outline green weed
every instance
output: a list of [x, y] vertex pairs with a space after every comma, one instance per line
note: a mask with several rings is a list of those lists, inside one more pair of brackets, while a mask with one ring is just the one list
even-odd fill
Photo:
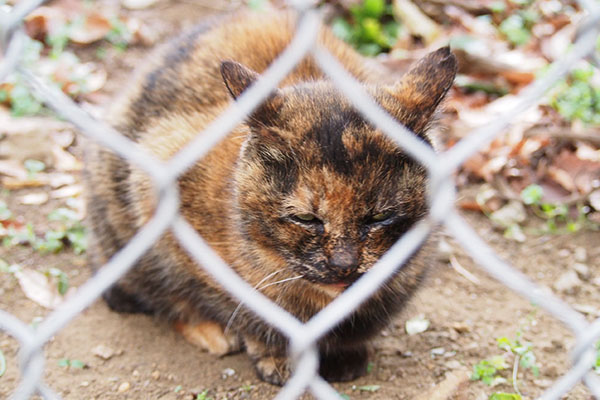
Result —
[[332, 22], [331, 27], [335, 35], [354, 46], [361, 53], [368, 56], [373, 56], [382, 52], [388, 51], [395, 43], [399, 34], [400, 24], [394, 20], [391, 5], [387, 4], [385, 0], [364, 0], [360, 3], [350, 7], [351, 18], [349, 20], [342, 17], [335, 18]]
[[491, 386], [507, 382], [507, 378], [503, 376], [503, 372], [510, 369], [509, 365], [508, 358], [512, 359], [512, 374], [510, 379], [512, 383], [515, 393], [504, 393], [498, 392], [491, 395], [489, 399], [502, 400], [521, 399], [521, 395], [519, 390], [517, 377], [519, 366], [531, 371], [534, 376], [538, 376], [539, 372], [532, 344], [522, 340], [522, 332], [518, 331], [514, 340], [507, 337], [500, 337], [496, 339], [497, 344], [499, 348], [505, 351], [505, 354], [495, 356], [491, 358], [481, 361], [473, 366], [473, 371], [471, 375], [471, 380], [480, 381]]
[[600, 86], [592, 82], [592, 78], [595, 73], [594, 68], [588, 64], [587, 68], [574, 69], [567, 79], [560, 81], [553, 91], [550, 103], [567, 121], [579, 120], [587, 124], [596, 125], [600, 125]]
[[87, 364], [84, 362], [76, 359], [72, 359], [74, 360], [64, 358], [59, 360], [58, 361], [58, 366], [68, 368], [81, 369], [88, 368]]

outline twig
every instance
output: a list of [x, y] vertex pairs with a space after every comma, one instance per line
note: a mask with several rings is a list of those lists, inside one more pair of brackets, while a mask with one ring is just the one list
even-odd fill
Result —
[[526, 130], [524, 133], [524, 137], [542, 136], [546, 136], [554, 138], [560, 138], [574, 140], [583, 140], [600, 145], [600, 130], [596, 129], [587, 129], [581, 132], [573, 131], [566, 127], [550, 127], [538, 125]]
[[474, 275], [463, 267], [458, 261], [454, 255], [451, 255], [449, 258], [450, 263], [454, 270], [466, 279], [476, 285], [480, 285], [480, 280]]

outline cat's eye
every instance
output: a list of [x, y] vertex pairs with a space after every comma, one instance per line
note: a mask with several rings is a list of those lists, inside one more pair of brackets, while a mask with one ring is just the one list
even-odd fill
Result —
[[370, 219], [371, 219], [372, 222], [382, 222], [387, 220], [392, 216], [393, 212], [391, 211], [384, 211], [386, 212], [382, 212], [372, 215]]
[[322, 226], [323, 222], [318, 218], [314, 215], [309, 213], [299, 213], [301, 214], [296, 214], [291, 216], [290, 218], [294, 221], [301, 224], [311, 226], [317, 227], [318, 226]]
[[308, 213], [304, 213], [302, 214], [297, 214], [292, 217], [302, 222], [306, 222], [310, 223], [311, 222], [315, 222], [319, 220], [313, 215]]

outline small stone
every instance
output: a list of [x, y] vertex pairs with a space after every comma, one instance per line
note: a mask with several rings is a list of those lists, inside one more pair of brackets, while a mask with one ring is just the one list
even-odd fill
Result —
[[430, 350], [431, 355], [434, 356], [441, 356], [445, 354], [445, 349], [442, 347], [437, 347], [439, 348], [434, 348]]
[[558, 254], [559, 257], [564, 258], [568, 257], [572, 254], [571, 253], [568, 249], [560, 249], [557, 254]]
[[448, 262], [453, 254], [454, 252], [452, 247], [446, 240], [442, 239], [438, 242], [438, 252], [437, 252], [439, 260], [444, 262]]
[[574, 255], [575, 261], [582, 263], [585, 263], [587, 260], [587, 252], [585, 248], [583, 247], [576, 247], [574, 251]]
[[405, 326], [405, 330], [408, 335], [413, 335], [418, 334], [424, 332], [429, 328], [430, 322], [422, 315], [418, 315], [418, 316], [410, 319], [406, 321]]
[[571, 294], [576, 292], [580, 288], [582, 283], [575, 271], [571, 270], [564, 273], [560, 276], [553, 286], [557, 291]]
[[451, 360], [444, 363], [444, 365], [445, 367], [451, 370], [454, 370], [462, 367], [461, 363], [457, 360]]
[[80, 384], [80, 386], [84, 387], [88, 387], [90, 384], [90, 382], [88, 381], [82, 381]]
[[122, 383], [121, 383], [118, 388], [118, 392], [121, 393], [127, 392], [131, 387], [130, 383], [126, 381]]
[[235, 370], [231, 368], [225, 368], [222, 372], [222, 379], [227, 379], [227, 378], [232, 376], [235, 375]]
[[108, 360], [114, 356], [115, 354], [114, 350], [107, 346], [102, 344], [96, 346], [92, 349], [92, 353], [96, 356], [105, 360]]
[[573, 269], [582, 280], [587, 280], [591, 277], [590, 269], [586, 264], [580, 263], [574, 263], [573, 265]]
[[554, 381], [546, 379], [537, 379], [533, 381], [535, 385], [541, 388], [547, 388], [551, 386], [554, 382]]
[[158, 370], [156, 370], [151, 373], [151, 377], [155, 380], [161, 379], [160, 378], [161, 374], [160, 373]]
[[461, 323], [457, 322], [457, 323], [452, 324], [452, 329], [458, 333], [462, 334], [463, 333], [467, 333], [471, 331], [471, 327], [467, 324], [465, 323]]
[[139, 377], [140, 375], [139, 371], [136, 369], [137, 370], [133, 370], [132, 375], [132, 376], [136, 377]]

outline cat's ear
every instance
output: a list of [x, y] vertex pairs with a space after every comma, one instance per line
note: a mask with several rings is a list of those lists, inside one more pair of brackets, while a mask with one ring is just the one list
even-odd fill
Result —
[[[239, 63], [232, 61], [223, 61], [220, 68], [222, 77], [227, 88], [232, 97], [236, 99], [259, 78], [259, 74], [251, 69]], [[250, 116], [250, 123], [256, 123], [268, 126], [274, 124], [277, 116], [283, 104], [283, 99], [279, 89], [275, 89], [264, 102], [256, 108]]]
[[387, 89], [397, 103], [394, 107], [386, 107], [408, 128], [418, 134], [423, 134], [428, 125], [435, 110], [452, 85], [457, 71], [457, 59], [451, 52], [449, 47], [443, 47], [427, 55], [421, 59], [404, 75], [399, 83]]

